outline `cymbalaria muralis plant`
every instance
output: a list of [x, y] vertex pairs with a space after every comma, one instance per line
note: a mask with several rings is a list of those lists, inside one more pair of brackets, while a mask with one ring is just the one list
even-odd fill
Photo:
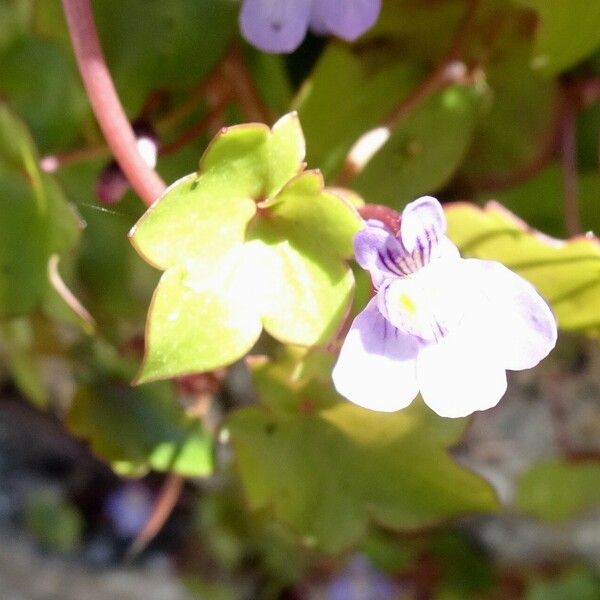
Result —
[[[596, 464], [572, 474], [569, 459], [579, 448], [560, 421], [570, 409], [563, 382], [599, 330], [600, 280], [598, 133], [600, 126], [600, 3], [583, 0], [127, 0], [61, 0], [66, 19], [57, 13], [60, 2], [0, 1], [0, 372], [39, 410], [55, 411], [70, 434], [82, 439], [119, 477], [138, 478], [154, 471], [150, 487], [164, 475], [166, 493], [155, 494], [159, 510], [184, 488], [186, 502], [201, 505], [202, 557], [226, 540], [227, 552], [206, 572], [266, 564], [262, 581], [298, 577], [304, 566], [287, 569], [290, 555], [340, 554], [354, 547], [387, 563], [394, 578], [439, 571], [439, 581], [411, 581], [406, 588], [422, 597], [465, 597], [462, 588], [439, 587], [448, 569], [427, 539], [458, 516], [494, 512], [501, 504], [490, 482], [455, 460], [448, 448], [476, 449], [477, 438], [464, 433], [521, 408], [515, 397], [525, 381], [534, 404], [556, 420], [558, 460], [514, 486], [519, 505], [536, 515], [569, 516], [597, 499]], [[551, 503], [545, 486], [582, 488], [583, 503]], [[299, 595], [289, 579], [266, 590], [249, 583], [256, 598]], [[339, 563], [334, 560], [307, 573], [326, 573]], [[559, 327], [561, 349], [534, 369], [556, 344]], [[477, 588], [476, 598], [503, 595]], [[507, 379], [508, 371], [533, 370]], [[407, 553], [406, 536], [417, 542]]]

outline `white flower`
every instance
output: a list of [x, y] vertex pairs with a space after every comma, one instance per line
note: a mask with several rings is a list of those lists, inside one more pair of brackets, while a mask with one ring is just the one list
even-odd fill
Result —
[[333, 373], [333, 381], [338, 392], [356, 404], [379, 411], [395, 411], [408, 406], [420, 391], [425, 402], [440, 416], [460, 417], [495, 406], [506, 391], [506, 370], [520, 370], [533, 367], [553, 349], [557, 336], [556, 322], [548, 306], [530, 284], [497, 262], [461, 258], [457, 249], [445, 235], [446, 221], [442, 207], [434, 197], [423, 197], [407, 205], [402, 214], [400, 232], [397, 238], [378, 221], [368, 221], [354, 241], [356, 259], [361, 266], [370, 271], [377, 294], [355, 319], [344, 342]]

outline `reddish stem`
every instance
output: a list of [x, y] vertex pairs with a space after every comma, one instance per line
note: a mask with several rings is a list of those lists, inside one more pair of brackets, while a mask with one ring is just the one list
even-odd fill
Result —
[[565, 223], [567, 234], [571, 236], [575, 235], [581, 231], [581, 223], [578, 202], [577, 146], [577, 140], [576, 121], [577, 113], [576, 108], [573, 103], [567, 100], [564, 113], [560, 140], [561, 154], [561, 158], [563, 173], [564, 203]]
[[149, 205], [161, 195], [166, 186], [157, 173], [146, 164], [137, 149], [136, 138], [118, 97], [100, 45], [89, 0], [63, 0], [63, 6], [77, 62], [92, 108], [107, 142], [122, 170], [132, 187], [144, 202]]

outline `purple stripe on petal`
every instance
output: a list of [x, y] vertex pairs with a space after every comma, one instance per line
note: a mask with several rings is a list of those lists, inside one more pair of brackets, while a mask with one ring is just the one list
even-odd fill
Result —
[[369, 409], [387, 412], [399, 410], [409, 405], [417, 394], [418, 390], [415, 374], [415, 360], [420, 348], [419, 342], [411, 336], [401, 333], [380, 314], [374, 298], [355, 319], [345, 340], [332, 374], [334, 384], [338, 392], [354, 403]]
[[401, 244], [393, 235], [382, 226], [370, 221], [365, 228], [358, 232], [354, 239], [354, 248], [356, 260], [360, 266], [370, 272], [374, 286], [377, 288], [388, 278], [401, 276], [407, 273], [399, 265], [404, 252]]
[[301, 43], [307, 31], [310, 15], [312, 0], [244, 0], [240, 13], [240, 26], [242, 34], [247, 41], [263, 51], [275, 53], [288, 53], [294, 51]]
[[311, 28], [318, 33], [331, 33], [347, 41], [353, 41], [374, 25], [379, 15], [381, 8], [381, 0], [314, 0], [311, 18]]
[[435, 252], [440, 241], [444, 237], [446, 230], [446, 220], [441, 204], [433, 197], [425, 196], [410, 203], [405, 207], [402, 213], [401, 228], [400, 232], [403, 245], [409, 253], [419, 253], [422, 261], [426, 264]]

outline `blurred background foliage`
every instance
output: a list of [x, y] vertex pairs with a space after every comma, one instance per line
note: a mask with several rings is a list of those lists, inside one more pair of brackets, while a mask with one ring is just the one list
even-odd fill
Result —
[[[263, 333], [252, 360], [213, 373], [130, 387], [142, 357], [145, 316], [160, 273], [141, 261], [126, 236], [145, 208], [125, 183], [110, 205], [103, 187], [112, 158], [93, 116], [75, 64], [60, 0], [0, 0], [0, 368], [3, 390], [0, 402], [0, 595], [5, 598], [185, 598], [467, 599], [590, 600], [600, 598], [600, 360], [596, 338], [600, 320], [600, 173], [600, 3], [579, 0], [385, 0], [378, 23], [353, 45], [310, 36], [292, 56], [264, 55], [240, 40], [237, 22], [239, 3], [232, 0], [100, 0], [92, 3], [104, 52], [127, 116], [151, 133], [159, 144], [158, 171], [168, 183], [196, 170], [199, 158], [220, 126], [250, 121], [272, 122], [297, 109], [306, 140], [308, 166], [322, 170], [327, 184], [352, 188], [366, 201], [399, 209], [418, 195], [433, 193], [448, 203], [449, 233], [467, 255], [498, 259], [534, 282], [553, 305], [563, 331], [557, 352], [537, 370], [512, 377], [508, 395], [497, 408], [468, 420], [444, 421], [419, 404], [394, 415], [373, 414], [343, 402], [330, 388], [331, 353], [282, 346]], [[359, 172], [348, 171], [348, 156], [360, 135], [382, 124], [390, 127], [390, 138]], [[141, 529], [150, 515], [158, 534], [129, 567], [122, 560], [135, 536], [140, 550], [152, 536]], [[358, 270], [354, 313], [364, 306], [370, 287]], [[574, 238], [563, 246], [531, 229], [559, 238]]]

